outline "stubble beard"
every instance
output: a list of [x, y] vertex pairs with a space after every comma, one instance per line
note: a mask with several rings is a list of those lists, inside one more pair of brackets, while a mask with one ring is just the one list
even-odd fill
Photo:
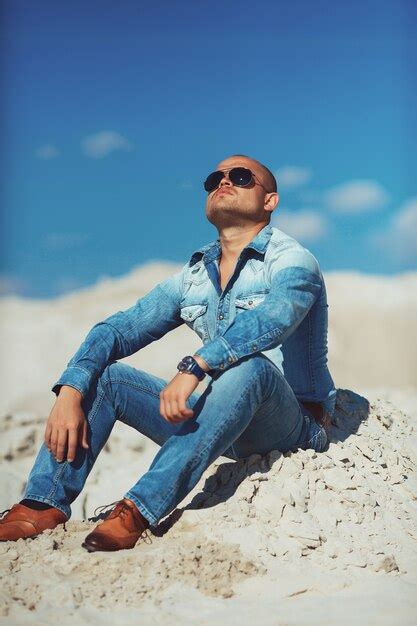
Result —
[[244, 214], [241, 208], [233, 203], [219, 203], [214, 206], [213, 205], [207, 210], [206, 214], [209, 221], [219, 229], [229, 226], [236, 226], [243, 225], [246, 221], [244, 218]]

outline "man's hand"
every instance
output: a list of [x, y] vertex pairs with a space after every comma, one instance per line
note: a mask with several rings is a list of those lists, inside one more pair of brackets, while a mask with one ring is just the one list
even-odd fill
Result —
[[194, 411], [186, 406], [186, 402], [188, 398], [194, 391], [200, 382], [194, 374], [182, 373], [179, 372], [164, 389], [160, 392], [160, 415], [170, 423], [178, 423], [189, 419], [194, 416]]
[[77, 447], [78, 444], [86, 449], [88, 448], [87, 435], [87, 421], [81, 406], [82, 396], [80, 392], [69, 386], [63, 385], [61, 389], [47, 421], [44, 438], [45, 444], [59, 463], [65, 459], [65, 451], [69, 463], [74, 460]]
[[[178, 423], [189, 419], [194, 416], [194, 411], [185, 406], [188, 398], [194, 391], [200, 382], [194, 374], [184, 373], [179, 372], [166, 387], [160, 392], [160, 413], [162, 417], [171, 423]], [[208, 371], [209, 367], [205, 361], [198, 355], [194, 355], [194, 358], [204, 371]]]

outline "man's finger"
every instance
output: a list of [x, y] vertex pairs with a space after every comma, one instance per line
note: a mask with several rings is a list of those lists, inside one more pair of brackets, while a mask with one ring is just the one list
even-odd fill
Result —
[[76, 452], [78, 439], [78, 433], [76, 429], [73, 428], [68, 431], [68, 449], [67, 458], [68, 462], [72, 462], [74, 460]]
[[173, 414], [171, 405], [171, 401], [169, 399], [165, 398], [164, 401], [166, 418], [171, 422], [173, 421]]
[[50, 423], [47, 423], [45, 430], [44, 438], [44, 442], [47, 448], [49, 449], [50, 447], [50, 438], [52, 430], [52, 427]]
[[82, 440], [81, 445], [86, 449], [89, 447], [87, 438], [88, 432], [88, 424], [87, 419], [85, 419], [83, 424], [82, 431]]
[[181, 421], [181, 417], [178, 417], [177, 413], [178, 413], [176, 402], [175, 400], [171, 398], [170, 400], [165, 400], [166, 411], [167, 419], [171, 424], [176, 424]]
[[166, 411], [165, 402], [164, 398], [161, 395], [160, 400], [160, 412], [161, 416], [165, 419], [167, 419], [166, 415]]
[[189, 410], [185, 405], [185, 399], [181, 400], [182, 399], [178, 398], [174, 400], [175, 411], [174, 415], [175, 423], [179, 423], [185, 421], [190, 418]]
[[181, 416], [179, 412], [178, 403], [176, 399], [174, 398], [172, 398], [170, 402], [171, 409], [171, 413], [172, 417], [175, 421], [179, 421], [178, 420]]
[[67, 442], [68, 433], [67, 429], [64, 427], [62, 428], [61, 428], [58, 434], [58, 437], [56, 449], [56, 459], [59, 463], [60, 462], [64, 459], [64, 454]]
[[58, 432], [56, 428], [52, 428], [50, 440], [50, 451], [53, 456], [56, 457], [56, 450], [58, 438]]
[[187, 398], [183, 397], [178, 399], [178, 406], [179, 410], [183, 416], [191, 417], [194, 413], [193, 410], [186, 406], [186, 399]]

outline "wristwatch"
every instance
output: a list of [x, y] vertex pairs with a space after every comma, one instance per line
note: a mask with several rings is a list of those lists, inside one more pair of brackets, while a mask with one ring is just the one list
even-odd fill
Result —
[[206, 373], [199, 365], [195, 359], [191, 356], [187, 355], [178, 363], [177, 368], [180, 373], [188, 373], [196, 375], [199, 381], [203, 380], [206, 374]]

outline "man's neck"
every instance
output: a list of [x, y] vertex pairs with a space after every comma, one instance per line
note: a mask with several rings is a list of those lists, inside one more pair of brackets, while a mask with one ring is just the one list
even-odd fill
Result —
[[265, 223], [258, 224], [240, 227], [235, 226], [227, 227], [219, 231], [219, 235], [221, 247], [221, 259], [222, 263], [235, 263], [244, 247], [252, 241], [257, 234], [267, 225]]

